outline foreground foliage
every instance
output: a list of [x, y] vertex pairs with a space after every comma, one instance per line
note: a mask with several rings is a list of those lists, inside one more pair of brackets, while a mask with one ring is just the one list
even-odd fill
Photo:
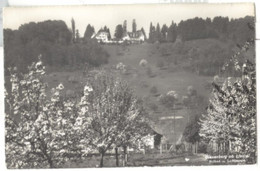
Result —
[[[241, 67], [235, 57], [242, 52], [237, 52], [231, 60], [234, 64], [234, 66], [237, 70], [241, 72], [241, 77], [233, 78], [228, 78], [222, 85], [218, 85], [213, 82], [214, 88], [208, 109], [207, 113], [201, 121], [201, 125], [200, 134], [207, 142], [212, 143], [216, 143], [221, 152], [228, 155], [231, 153], [238, 153], [247, 154], [251, 156], [251, 162], [256, 162], [256, 78], [255, 65], [248, 60], [244, 62], [244, 63]], [[249, 49], [250, 45], [252, 45], [254, 41], [248, 41], [241, 49], [241, 51], [245, 51]]]
[[62, 164], [71, 159], [78, 159], [87, 155], [98, 151], [101, 155], [101, 159], [100, 166], [103, 167], [103, 158], [107, 150], [125, 145], [134, 144], [144, 136], [148, 134], [147, 120], [142, 105], [135, 96], [127, 84], [110, 76], [103, 72], [100, 73], [86, 83], [81, 99], [78, 103], [76, 99], [65, 99], [61, 94], [65, 87], [61, 84], [52, 89], [52, 93], [50, 97], [46, 97], [46, 91], [47, 85], [43, 80], [45, 73], [45, 68], [40, 61], [31, 65], [28, 74], [18, 74], [16, 68], [10, 70], [11, 74], [10, 78], [11, 88], [6, 90], [6, 119], [5, 123], [6, 133], [6, 160], [8, 168], [48, 168], [60, 167]]

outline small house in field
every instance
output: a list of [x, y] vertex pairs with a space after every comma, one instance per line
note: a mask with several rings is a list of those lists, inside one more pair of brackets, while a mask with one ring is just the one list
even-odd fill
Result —
[[160, 143], [161, 145], [161, 140], [163, 136], [163, 135], [160, 134], [153, 130], [151, 130], [151, 132], [147, 135], [143, 137], [142, 138], [142, 139], [137, 141], [135, 145], [136, 146], [135, 148], [129, 147], [128, 150], [129, 152], [133, 152], [137, 150], [137, 151], [142, 152], [145, 154], [146, 152], [146, 150], [157, 149], [159, 149]]
[[130, 43], [143, 43], [145, 40], [145, 35], [143, 31], [141, 30], [139, 30], [135, 32], [125, 32], [122, 38], [123, 41], [126, 41]]

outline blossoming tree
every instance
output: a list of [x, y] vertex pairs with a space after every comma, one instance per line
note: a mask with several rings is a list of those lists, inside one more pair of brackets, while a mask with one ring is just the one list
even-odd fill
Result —
[[84, 157], [90, 153], [97, 152], [101, 154], [100, 166], [103, 167], [103, 159], [106, 152], [112, 148], [126, 146], [131, 143], [133, 144], [147, 134], [147, 117], [140, 102], [126, 83], [109, 75], [105, 72], [101, 72], [87, 82], [84, 88], [83, 94], [79, 102], [75, 99], [66, 99], [61, 95], [64, 88], [62, 84], [52, 89], [50, 97], [46, 97], [46, 89], [47, 85], [44, 81], [45, 73], [45, 68], [40, 60], [29, 67], [29, 73], [19, 75], [15, 69], [10, 69], [11, 75], [10, 79], [11, 89], [6, 91], [6, 155], [8, 168], [48, 168], [60, 167], [65, 162], [72, 158]]
[[200, 135], [205, 139], [209, 141], [214, 141], [218, 143], [223, 144], [224, 148], [222, 148], [225, 154], [229, 154], [231, 149], [233, 151], [250, 155], [250, 162], [255, 162], [256, 158], [256, 78], [255, 65], [247, 59], [241, 66], [239, 63], [237, 56], [243, 52], [248, 50], [253, 44], [255, 40], [252, 40], [245, 43], [241, 50], [234, 55], [230, 61], [234, 63], [234, 68], [241, 73], [241, 77], [233, 78], [229, 78], [225, 81], [223, 85], [218, 85], [213, 83], [214, 88], [209, 108], [207, 113], [201, 121], [201, 126]]
[[103, 159], [106, 152], [110, 149], [128, 145], [127, 143], [134, 142], [134, 140], [138, 140], [143, 135], [147, 133], [146, 128], [147, 119], [143, 110], [133, 92], [126, 83], [102, 71], [93, 78], [89, 80], [88, 85], [85, 86], [84, 90], [84, 94], [81, 98], [81, 101], [79, 107], [80, 112], [78, 116], [75, 129], [83, 130], [81, 137], [85, 137], [80, 141], [85, 142], [85, 145], [90, 147], [93, 151], [97, 151], [101, 154], [100, 167], [103, 167]]
[[75, 114], [73, 111], [75, 107], [74, 103], [62, 99], [60, 94], [64, 87], [62, 84], [52, 89], [52, 94], [50, 98], [46, 98], [46, 85], [43, 80], [45, 73], [45, 68], [40, 60], [36, 63], [33, 63], [29, 68], [29, 73], [21, 75], [17, 74], [15, 69], [11, 69], [10, 84], [11, 82], [11, 90], [6, 92], [6, 152], [7, 168], [43, 168], [48, 167], [53, 168], [68, 160], [72, 153], [75, 153], [76, 149], [75, 145], [75, 134], [71, 131], [75, 122]]

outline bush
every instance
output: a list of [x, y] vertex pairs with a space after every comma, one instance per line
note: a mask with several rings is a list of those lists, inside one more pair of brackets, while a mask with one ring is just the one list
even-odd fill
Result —
[[199, 142], [198, 149], [198, 153], [205, 153], [206, 155], [207, 151], [207, 144], [205, 142], [201, 142], [200, 144]]
[[183, 154], [185, 151], [185, 146], [182, 142], [181, 144], [176, 144], [175, 149], [177, 154]]
[[173, 65], [170, 66], [166, 69], [170, 72], [177, 72], [179, 68], [177, 67], [179, 66], [171, 66]]
[[193, 86], [188, 86], [187, 90], [187, 94], [190, 96], [196, 96], [197, 95], [197, 91], [195, 90]]
[[173, 105], [175, 101], [175, 97], [174, 96], [166, 95], [161, 95], [161, 97], [159, 99], [160, 103], [166, 107], [169, 108], [173, 108]]
[[159, 93], [158, 92], [158, 90], [156, 86], [152, 86], [150, 90], [150, 93], [155, 94]]
[[165, 64], [164, 63], [163, 59], [159, 59], [157, 62], [156, 66], [159, 68], [163, 68]]
[[156, 75], [157, 74], [153, 73], [151, 68], [149, 66], [146, 71], [148, 76], [151, 77], [155, 77]]
[[151, 110], [156, 111], [158, 110], [158, 106], [154, 103], [150, 103], [149, 106], [149, 107]]
[[141, 61], [140, 59], [139, 65], [143, 67], [147, 66], [148, 63], [147, 60], [143, 59]]
[[119, 70], [124, 70], [126, 66], [121, 62], [120, 62], [116, 65], [116, 69]]

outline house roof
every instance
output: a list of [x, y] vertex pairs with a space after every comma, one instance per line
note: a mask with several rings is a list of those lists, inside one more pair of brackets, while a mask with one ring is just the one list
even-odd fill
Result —
[[139, 30], [135, 32], [127, 32], [123, 34], [123, 37], [129, 36], [131, 38], [138, 38], [142, 36], [143, 35], [144, 35], [143, 31], [141, 30]]
[[109, 33], [105, 31], [99, 31], [93, 36], [91, 37], [94, 38], [95, 38], [101, 34], [105, 34], [107, 37], [109, 34]]
[[95, 38], [95, 37], [100, 35], [101, 34], [106, 34], [108, 37], [109, 33], [108, 31], [101, 28], [102, 29], [98, 29], [100, 30], [93, 36], [91, 37]]

